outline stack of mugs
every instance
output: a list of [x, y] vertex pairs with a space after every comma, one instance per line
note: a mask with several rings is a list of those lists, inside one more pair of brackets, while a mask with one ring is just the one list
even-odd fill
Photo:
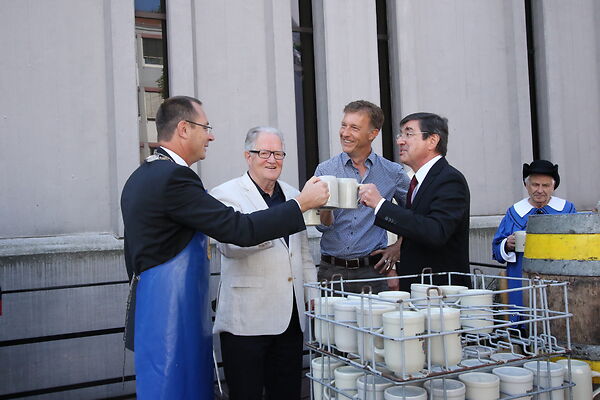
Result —
[[[459, 364], [463, 358], [460, 334], [457, 332], [461, 329], [484, 333], [492, 332], [493, 325], [493, 291], [481, 289], [469, 289], [463, 286], [451, 285], [438, 286], [423, 284], [412, 284], [411, 293], [398, 291], [382, 292], [369, 298], [357, 296], [351, 298], [335, 297], [322, 297], [315, 302], [315, 339], [323, 345], [335, 345], [337, 350], [357, 355], [363, 360], [372, 361], [373, 365], [384, 361], [386, 366], [397, 375], [405, 377], [420, 371], [427, 365], [448, 369]], [[476, 354], [464, 358], [481, 358]], [[334, 324], [320, 319], [335, 320]]]
[[[392, 373], [403, 379], [423, 378], [423, 368], [429, 365], [449, 371], [454, 366], [473, 367], [502, 362], [512, 362], [524, 357], [513, 353], [495, 353], [495, 348], [479, 345], [462, 347], [459, 330], [484, 334], [492, 332], [494, 327], [494, 292], [486, 289], [471, 289], [455, 285], [430, 285], [412, 284], [411, 292], [389, 291], [370, 296], [324, 297], [315, 301], [315, 339], [323, 345], [335, 345], [335, 349], [360, 358], [360, 362], [369, 361], [372, 367]], [[457, 379], [431, 379], [426, 381], [423, 388], [411, 385], [395, 386], [389, 379], [369, 374], [363, 369], [345, 365], [333, 358], [318, 357], [311, 361], [314, 400], [349, 398], [364, 400], [433, 399], [497, 400], [503, 395], [525, 399], [558, 400], [569, 398], [576, 400], [591, 399], [600, 393], [600, 389], [592, 393], [591, 379], [594, 374], [587, 363], [575, 360], [562, 360], [558, 362], [540, 361], [525, 362], [522, 366], [504, 366], [495, 368], [490, 372], [474, 371], [460, 374]], [[563, 384], [570, 374], [565, 374], [569, 362], [573, 387]], [[531, 394], [545, 389], [545, 393]], [[335, 389], [326, 389], [324, 384]]]

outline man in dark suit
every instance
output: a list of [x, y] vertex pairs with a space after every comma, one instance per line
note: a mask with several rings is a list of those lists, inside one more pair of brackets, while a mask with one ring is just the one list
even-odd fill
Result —
[[[400, 260], [397, 273], [401, 275], [419, 274], [423, 268], [430, 267], [435, 272], [469, 272], [469, 230], [470, 196], [468, 185], [462, 173], [450, 165], [445, 157], [447, 151], [448, 135], [447, 119], [431, 113], [417, 113], [406, 116], [400, 123], [401, 133], [397, 135], [400, 161], [410, 167], [415, 173], [410, 184], [405, 207], [395, 205], [382, 198], [374, 185], [362, 185], [359, 193], [362, 203], [375, 209], [375, 224], [403, 237]], [[469, 279], [453, 276], [452, 284], [465, 284]], [[410, 286], [411, 280], [401, 279], [401, 290], [407, 290]]]
[[[156, 120], [160, 148], [134, 171], [124, 186], [121, 199], [121, 205], [125, 229], [125, 259], [128, 273], [132, 281], [132, 293], [135, 297], [134, 340], [135, 345], [136, 387], [138, 398], [193, 399], [211, 399], [213, 390], [212, 355], [212, 341], [208, 289], [209, 264], [206, 253], [207, 235], [223, 243], [231, 243], [241, 246], [249, 246], [292, 234], [305, 229], [301, 212], [324, 205], [329, 195], [326, 184], [312, 177], [298, 196], [277, 206], [250, 214], [240, 214], [207, 194], [199, 177], [188, 166], [205, 158], [208, 143], [215, 139], [200, 100], [182, 96], [168, 99], [159, 107]], [[128, 329], [133, 322], [129, 317]]]

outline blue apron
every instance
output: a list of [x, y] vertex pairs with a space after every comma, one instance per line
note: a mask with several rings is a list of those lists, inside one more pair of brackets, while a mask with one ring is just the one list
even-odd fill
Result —
[[141, 275], [136, 289], [135, 322], [135, 361], [137, 398], [144, 400], [149, 399], [212, 399], [214, 380], [212, 361], [212, 330], [209, 305], [209, 262], [206, 255], [207, 236], [197, 232], [187, 246], [179, 254], [169, 261], [145, 271]]

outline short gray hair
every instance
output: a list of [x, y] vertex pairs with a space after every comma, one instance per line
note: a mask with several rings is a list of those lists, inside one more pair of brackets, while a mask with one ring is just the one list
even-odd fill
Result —
[[274, 134], [278, 136], [281, 141], [283, 148], [282, 150], [285, 150], [285, 143], [284, 138], [282, 132], [278, 129], [273, 127], [265, 126], [257, 126], [252, 128], [247, 132], [245, 142], [245, 151], [253, 150], [256, 141], [258, 137], [261, 133], [265, 133]]

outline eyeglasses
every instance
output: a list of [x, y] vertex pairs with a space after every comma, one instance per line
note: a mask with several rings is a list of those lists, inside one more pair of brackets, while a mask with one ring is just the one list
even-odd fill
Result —
[[188, 120], [184, 120], [187, 122], [201, 127], [205, 129], [208, 134], [211, 134], [213, 129], [214, 128], [210, 125], [207, 125], [203, 124]]
[[271, 154], [274, 156], [275, 160], [282, 160], [285, 158], [286, 154], [285, 152], [281, 151], [258, 150], [248, 150], [249, 153], [253, 153], [258, 155], [259, 158], [266, 159], [270, 158]]
[[[396, 140], [403, 139], [409, 139], [417, 135], [417, 132], [409, 131], [402, 133], [402, 132], [395, 135]], [[431, 134], [434, 132], [422, 131], [419, 133], [427, 133]]]

